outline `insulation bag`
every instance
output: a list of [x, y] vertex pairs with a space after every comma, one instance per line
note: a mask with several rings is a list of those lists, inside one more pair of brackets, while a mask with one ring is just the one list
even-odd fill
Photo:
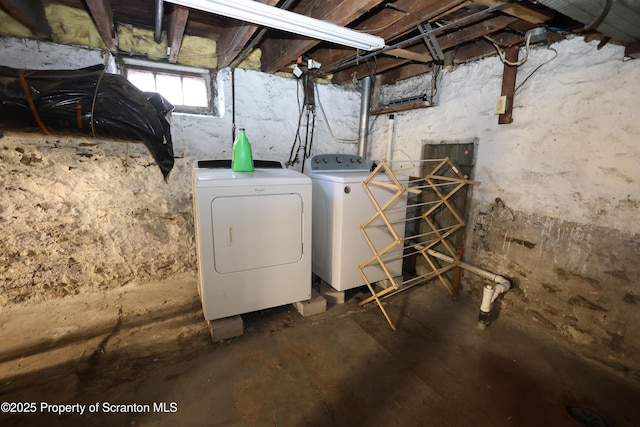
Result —
[[0, 66], [0, 127], [12, 129], [39, 128], [46, 134], [61, 131], [73, 131], [99, 138], [131, 140], [143, 142], [150, 152], [166, 180], [174, 164], [174, 158], [169, 119], [174, 106], [158, 93], [141, 91], [122, 76], [105, 72], [104, 66], [98, 65], [76, 70], [21, 70]]

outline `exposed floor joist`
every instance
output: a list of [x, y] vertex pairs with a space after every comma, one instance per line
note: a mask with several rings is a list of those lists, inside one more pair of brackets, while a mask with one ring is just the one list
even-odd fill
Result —
[[168, 61], [176, 64], [182, 42], [187, 21], [189, 14], [189, 9], [184, 7], [175, 6], [169, 17], [169, 22], [167, 40], [167, 46], [170, 48]]
[[117, 52], [117, 39], [116, 32], [114, 28], [113, 12], [109, 2], [109, 0], [86, 0], [86, 2], [93, 20], [104, 43], [111, 52]]
[[41, 1], [35, 0], [0, 0], [0, 5], [8, 11], [11, 16], [30, 30], [35, 36], [48, 40], [52, 40], [52, 31], [46, 18], [44, 6]]

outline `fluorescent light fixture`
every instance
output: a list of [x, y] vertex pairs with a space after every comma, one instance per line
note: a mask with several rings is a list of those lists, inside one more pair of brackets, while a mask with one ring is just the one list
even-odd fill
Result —
[[165, 0], [171, 3], [220, 15], [312, 38], [368, 51], [384, 48], [384, 39], [376, 36], [339, 26], [329, 22], [313, 18], [268, 5], [252, 0]]

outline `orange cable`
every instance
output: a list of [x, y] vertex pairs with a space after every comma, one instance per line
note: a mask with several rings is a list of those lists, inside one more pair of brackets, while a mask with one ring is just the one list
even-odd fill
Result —
[[37, 123], [44, 133], [48, 135], [52, 135], [51, 134], [46, 127], [44, 123], [40, 118], [30, 93], [25, 76], [24, 70], [20, 70], [20, 78], [22, 86], [33, 115]]
[[82, 116], [82, 106], [80, 101], [76, 101], [76, 111], [77, 125], [79, 129], [82, 129], [83, 127]]

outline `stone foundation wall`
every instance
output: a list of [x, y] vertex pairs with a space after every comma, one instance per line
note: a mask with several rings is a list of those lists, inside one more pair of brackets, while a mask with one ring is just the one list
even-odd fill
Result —
[[[528, 323], [532, 323], [574, 345], [587, 355], [640, 382], [640, 331], [635, 327], [640, 321], [640, 292], [637, 281], [640, 274], [640, 235], [622, 232], [614, 229], [572, 222], [554, 218], [514, 211], [495, 205], [478, 207], [469, 226], [471, 247], [467, 248], [467, 262], [504, 275], [510, 279], [513, 288], [496, 302], [496, 312], [506, 316], [521, 317]], [[482, 280], [465, 272], [465, 281], [480, 299]]]
[[141, 144], [78, 138], [62, 138], [15, 134], [5, 134], [0, 140], [0, 190], [2, 194], [0, 213], [2, 236], [0, 240], [0, 305], [36, 301], [94, 290], [114, 288], [129, 283], [141, 283], [196, 269], [190, 180], [191, 164], [183, 159], [177, 159], [167, 183], [145, 147]]

